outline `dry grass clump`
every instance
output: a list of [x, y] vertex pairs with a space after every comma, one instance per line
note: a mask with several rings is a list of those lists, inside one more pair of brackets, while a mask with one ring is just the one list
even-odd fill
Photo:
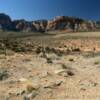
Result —
[[74, 58], [69, 58], [70, 63], [71, 62], [74, 62]]
[[100, 61], [96, 61], [95, 60], [94, 65], [96, 65], [100, 64]]

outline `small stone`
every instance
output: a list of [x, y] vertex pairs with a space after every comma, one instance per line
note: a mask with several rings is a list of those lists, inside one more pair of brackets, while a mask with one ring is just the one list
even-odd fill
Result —
[[34, 98], [39, 94], [35, 92], [31, 92], [33, 93], [28, 94], [28, 97], [33, 99]]
[[21, 90], [17, 91], [16, 95], [19, 96], [19, 95], [23, 95], [25, 92], [25, 90]]
[[62, 81], [56, 81], [55, 84], [55, 86], [60, 86], [62, 83]]
[[59, 74], [65, 72], [65, 70], [63, 69], [58, 69], [60, 70], [55, 70], [54, 72], [55, 74]]
[[35, 92], [31, 92], [33, 93], [27, 94], [28, 95], [24, 96], [24, 100], [28, 100], [33, 99], [39, 94]]
[[26, 82], [29, 81], [25, 78], [20, 78], [19, 81], [22, 82]]
[[26, 86], [26, 90], [29, 92], [32, 92], [33, 90], [37, 90], [41, 87], [37, 84], [29, 84]]
[[31, 92], [36, 89], [31, 85], [27, 85], [26, 90], [27, 88], [27, 91]]
[[47, 88], [54, 89], [61, 85], [62, 83], [62, 81], [55, 81], [57, 82], [53, 82], [45, 85], [44, 88]]
[[65, 72], [61, 73], [60, 75], [64, 77], [68, 77], [68, 74]]

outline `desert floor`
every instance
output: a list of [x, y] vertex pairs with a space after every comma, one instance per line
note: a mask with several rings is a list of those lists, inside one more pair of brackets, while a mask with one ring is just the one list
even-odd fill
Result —
[[[14, 42], [14, 46], [16, 46], [15, 43], [19, 44], [17, 46], [23, 47], [24, 48], [28, 48], [26, 51], [22, 49], [21, 48], [19, 53], [18, 51], [18, 47], [16, 52], [14, 51], [11, 49], [7, 48], [6, 54], [2, 53], [0, 53], [0, 100], [99, 100], [100, 98], [100, 32], [93, 32], [83, 33], [85, 32], [81, 33], [60, 34], [36, 35], [22, 38], [12, 38], [11, 42], [8, 43], [10, 43]], [[13, 47], [14, 50], [17, 49]]]

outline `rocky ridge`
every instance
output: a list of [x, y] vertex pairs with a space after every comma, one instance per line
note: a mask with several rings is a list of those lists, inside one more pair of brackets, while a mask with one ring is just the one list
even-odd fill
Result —
[[62, 31], [71, 32], [90, 31], [96, 31], [100, 29], [100, 22], [98, 21], [85, 20], [80, 18], [73, 17], [63, 16], [58, 16], [51, 20], [41, 20], [31, 21], [27, 21], [23, 19], [19, 20], [12, 20], [8, 15], [1, 13], [0, 16], [0, 29], [3, 30], [17, 31], [32, 32], [41, 32], [56, 31]]

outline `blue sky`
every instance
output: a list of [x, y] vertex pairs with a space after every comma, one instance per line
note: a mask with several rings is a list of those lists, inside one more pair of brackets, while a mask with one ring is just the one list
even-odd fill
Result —
[[64, 15], [69, 16], [75, 16], [83, 18], [88, 19], [100, 20], [100, 0], [0, 0], [0, 13], [5, 13], [11, 16], [12, 19], [23, 19], [23, 18], [27, 20], [31, 20], [44, 19], [51, 19], [56, 16]]

